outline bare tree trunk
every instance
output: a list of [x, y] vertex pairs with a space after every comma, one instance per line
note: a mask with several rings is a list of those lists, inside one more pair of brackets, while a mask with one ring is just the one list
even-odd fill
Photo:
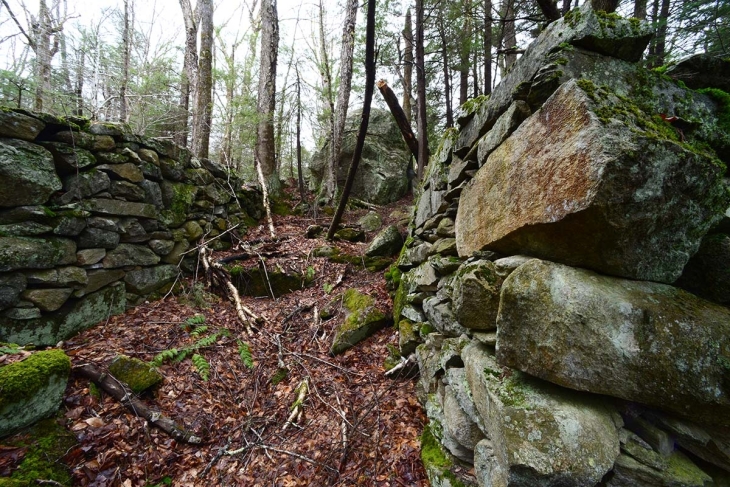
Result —
[[61, 31], [62, 27], [62, 23], [59, 18], [54, 22], [45, 0], [40, 0], [38, 18], [33, 24], [35, 40], [35, 44], [37, 83], [35, 102], [35, 110], [39, 111], [43, 111], [51, 91], [51, 65], [52, 59], [59, 47], [59, 41], [57, 33]]
[[473, 16], [471, 10], [471, 0], [466, 0], [463, 5], [464, 13], [464, 21], [465, 23], [460, 44], [459, 55], [459, 107], [467, 101], [468, 97], [470, 57], [470, 46], [472, 34], [472, 26]]
[[373, 95], [375, 79], [375, 16], [376, 0], [368, 0], [366, 36], [366, 57], [365, 61], [366, 75], [366, 79], [365, 90], [361, 122], [352, 161], [348, 171], [347, 179], [337, 209], [330, 226], [327, 235], [328, 240], [332, 239], [338, 227], [345, 209], [353, 184], [362, 153], [369, 122], [370, 107]]
[[484, 94], [491, 94], [492, 88], [492, 46], [493, 42], [492, 33], [493, 24], [492, 19], [492, 0], [484, 0], [484, 36], [483, 40], [484, 58]]
[[571, 9], [571, 0], [563, 0], [563, 6], [562, 4], [561, 14], [564, 15], [570, 11]]
[[404, 65], [403, 108], [407, 120], [410, 126], [412, 118], [412, 82], [413, 60], [413, 37], [411, 11], [409, 7], [406, 12], [404, 29], [402, 33], [405, 45]]
[[559, 19], [561, 15], [557, 8], [557, 6], [553, 0], [537, 0], [538, 5], [549, 23]]
[[[58, 34], [60, 43], [61, 69], [61, 74], [64, 85], [63, 89], [69, 97], [73, 97], [73, 88], [71, 80], [71, 74], [68, 59], [68, 53], [66, 39], [65, 33], [61, 32]], [[56, 18], [67, 18], [67, 1], [63, 0], [64, 11], [62, 16], [60, 9], [60, 1], [56, 6]]]
[[636, 0], [634, 6], [633, 18], [634, 17], [645, 21], [647, 14], [647, 0]]
[[74, 89], [75, 93], [76, 109], [76, 116], [83, 116], [83, 105], [84, 107], [83, 98], [84, 75], [85, 65], [85, 57], [86, 53], [84, 49], [82, 49], [79, 55], [80, 56], [76, 68], [76, 76]]
[[[448, 47], [447, 42], [447, 36], [444, 23], [444, 15], [438, 15], [438, 34], [441, 42], [442, 56], [442, 65], [444, 81], [444, 87], [446, 118], [446, 128], [454, 127], [453, 112], [452, 91], [451, 78]], [[419, 131], [419, 138], [421, 135]]]
[[119, 103], [120, 105], [119, 122], [126, 122], [128, 117], [127, 114], [127, 102], [126, 95], [129, 78], [130, 56], [130, 9], [129, 0], [124, 0], [123, 27], [122, 35], [123, 61], [123, 70], [119, 96], [120, 98]]
[[418, 93], [417, 127], [419, 142], [417, 172], [417, 177], [420, 182], [423, 179], [425, 167], [427, 165], [429, 156], [428, 147], [427, 122], [426, 93], [425, 58], [424, 31], [424, 9], [423, 0], [416, 0], [416, 38], [415, 42], [416, 52], [417, 86]]
[[211, 127], [212, 109], [212, 71], [213, 37], [213, 7], [212, 0], [198, 0], [197, 6], [200, 10], [200, 46], [198, 60], [198, 70], [195, 103], [195, 112], [193, 118], [193, 125], [191, 145], [192, 152], [199, 158], [208, 158]]
[[607, 13], [613, 13], [617, 8], [620, 0], [591, 0], [591, 5], [594, 11], [603, 11]]
[[341, 67], [340, 72], [340, 83], [338, 89], [336, 107], [336, 111], [334, 115], [334, 120], [331, 149], [331, 155], [332, 159], [330, 164], [334, 170], [333, 174], [337, 174], [337, 166], [340, 156], [344, 136], [344, 132], [350, 97], [352, 77], [353, 73], [353, 58], [355, 38], [355, 31], [357, 12], [359, 5], [358, 0], [347, 0], [346, 5], [346, 12], [342, 35], [340, 58]]
[[656, 39], [656, 46], [654, 55], [654, 59], [652, 63], [653, 67], [661, 66], [664, 64], [666, 52], [666, 38], [670, 7], [670, 0], [662, 0], [661, 4], [661, 8], [658, 19]]
[[502, 40], [503, 49], [508, 52], [505, 55], [505, 61], [503, 77], [517, 58], [517, 54], [511, 51], [515, 49], [517, 45], [515, 25], [515, 9], [514, 11], [515, 0], [503, 0], [502, 9], [502, 29], [503, 33]]
[[255, 160], [260, 166], [264, 181], [270, 194], [278, 194], [280, 187], [279, 177], [276, 168], [274, 129], [273, 117], [275, 112], [276, 104], [275, 96], [276, 92], [276, 70], [278, 50], [279, 34], [276, 0], [263, 0], [261, 6], [262, 19], [261, 28], [261, 50], [259, 78], [257, 112], [259, 117], [257, 128], [256, 155]]
[[183, 14], [185, 29], [185, 45], [183, 69], [181, 76], [181, 82], [179, 108], [179, 119], [175, 141], [182, 146], [187, 146], [189, 130], [189, 112], [191, 95], [194, 99], [193, 89], [197, 84], [197, 68], [198, 64], [197, 43], [198, 22], [190, 4], [190, 0], [179, 0]]
[[335, 123], [335, 103], [333, 89], [333, 82], [327, 45], [326, 35], [324, 27], [324, 21], [325, 15], [324, 11], [323, 0], [319, 0], [319, 20], [320, 54], [320, 70], [322, 81], [324, 104], [326, 107], [329, 135], [329, 152], [326, 165], [322, 188], [320, 190], [320, 194], [327, 202], [331, 202], [334, 197], [336, 192], [338, 164], [334, 149]]
[[299, 190], [301, 199], [305, 201], [305, 192], [302, 167], [302, 157], [301, 134], [301, 88], [300, 77], [298, 69], [298, 66], [295, 66], [296, 70], [296, 114], [296, 156], [297, 160], [298, 182]]

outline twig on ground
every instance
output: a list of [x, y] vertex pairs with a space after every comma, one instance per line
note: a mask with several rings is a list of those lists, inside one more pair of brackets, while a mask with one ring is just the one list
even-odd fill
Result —
[[296, 390], [298, 391], [297, 397], [292, 406], [292, 410], [283, 427], [282, 430], [286, 430], [289, 425], [300, 422], [303, 411], [303, 404], [306, 398], [307, 393], [309, 389], [307, 377], [300, 382], [300, 383]]

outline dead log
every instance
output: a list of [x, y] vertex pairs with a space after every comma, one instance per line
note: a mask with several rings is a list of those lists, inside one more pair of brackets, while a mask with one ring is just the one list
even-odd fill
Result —
[[175, 440], [192, 444], [202, 444], [202, 439], [178, 425], [171, 419], [166, 417], [159, 412], [152, 410], [135, 396], [123, 383], [91, 364], [85, 364], [73, 367], [73, 372], [77, 375], [89, 379], [104, 391], [122, 404], [135, 414], [146, 419], [153, 425], [168, 433]]
[[381, 79], [376, 84], [388, 106], [400, 130], [403, 137], [415, 159], [418, 160], [418, 142], [412, 130], [411, 126], [405, 113], [400, 105], [396, 96], [390, 88], [385, 80]]

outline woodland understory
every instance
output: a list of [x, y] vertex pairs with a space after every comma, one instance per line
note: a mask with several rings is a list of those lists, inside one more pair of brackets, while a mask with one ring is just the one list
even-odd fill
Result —
[[[177, 291], [112, 317], [63, 344], [74, 365], [93, 364], [104, 370], [118, 353], [149, 361], [165, 350], [188, 348], [204, 336], [217, 335], [215, 343], [196, 350], [211, 367], [206, 381], [189, 356], [180, 362], [167, 362], [159, 368], [165, 378], [160, 386], [140, 399], [204, 441], [199, 446], [178, 442], [95, 387], [86, 379], [74, 375], [68, 385], [59, 419], [79, 440], [62, 459], [71, 470], [74, 485], [91, 486], [222, 485], [237, 486], [297, 486], [301, 485], [364, 486], [428, 486], [420, 458], [419, 437], [425, 417], [416, 398], [414, 379], [385, 377], [383, 366], [389, 346], [397, 346], [397, 333], [391, 326], [341, 355], [333, 357], [328, 353], [335, 326], [343, 321], [339, 305], [332, 308], [339, 313], [325, 322], [319, 318], [320, 311], [350, 287], [372, 295], [383, 312], [391, 312], [392, 304], [382, 272], [368, 272], [363, 266], [333, 263], [324, 258], [311, 258], [311, 249], [325, 244], [324, 239], [305, 239], [305, 228], [314, 223], [326, 224], [330, 216], [274, 216], [278, 238], [272, 240], [265, 225], [250, 229], [240, 242], [257, 242], [249, 259], [236, 262], [247, 268], [263, 261], [266, 267], [315, 274], [311, 286], [275, 299], [242, 297], [243, 304], [262, 319], [253, 333], [247, 332], [230, 301], [206, 286], [203, 273], [180, 282]], [[392, 209], [411, 203], [405, 200], [378, 209], [387, 225]], [[362, 254], [366, 244], [336, 243], [349, 253]], [[355, 222], [366, 210], [346, 212], [345, 222]], [[287, 419], [301, 402], [302, 416], [287, 426]], [[242, 252], [236, 245], [228, 252], [214, 253], [213, 260]], [[240, 351], [244, 342], [250, 351], [253, 364]], [[308, 384], [308, 393], [300, 395], [302, 381]]]

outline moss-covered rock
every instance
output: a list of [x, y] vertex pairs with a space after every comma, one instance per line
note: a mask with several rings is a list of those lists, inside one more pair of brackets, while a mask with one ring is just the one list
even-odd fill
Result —
[[519, 372], [506, 369], [499, 365], [486, 346], [472, 341], [462, 351], [466, 379], [476, 410], [484, 423], [486, 436], [492, 440], [493, 451], [487, 456], [475, 455], [477, 477], [484, 480], [483, 485], [528, 485], [538, 487], [557, 485], [578, 487], [597, 485], [610, 470], [619, 452], [619, 441], [616, 411], [604, 400], [537, 380]]
[[374, 298], [355, 289], [348, 289], [342, 296], [342, 305], [345, 312], [344, 322], [337, 329], [329, 352], [334, 355], [342, 353], [386, 326], [392, 322], [391, 318], [376, 308]]
[[497, 355], [500, 363], [563, 386], [638, 402], [681, 415], [695, 421], [730, 426], [730, 310], [674, 287], [657, 283], [619, 279], [535, 259], [523, 264], [508, 277], [503, 284], [498, 322]]
[[5, 272], [17, 269], [43, 269], [76, 263], [76, 245], [72, 240], [57, 238], [0, 237], [0, 272]]
[[33, 141], [46, 125], [41, 120], [30, 116], [7, 109], [2, 109], [0, 112], [0, 137], [16, 138], [28, 141]]
[[404, 240], [397, 226], [393, 225], [390, 225], [377, 234], [366, 250], [365, 255], [370, 257], [381, 256], [389, 257], [398, 253], [403, 246]]
[[119, 314], [125, 310], [126, 296], [123, 283], [115, 283], [95, 293], [89, 294], [79, 301], [69, 302], [53, 314], [26, 320], [3, 318], [3, 325], [0, 329], [0, 340], [24, 345], [31, 343], [40, 346], [52, 346], [101, 321], [106, 319], [111, 315]]
[[136, 358], [131, 357], [124, 355], [117, 355], [109, 366], [109, 372], [116, 378], [128, 385], [132, 391], [138, 394], [158, 384], [163, 381], [163, 377], [157, 369], [148, 363]]
[[54, 413], [60, 406], [70, 371], [71, 365], [70, 360], [62, 350], [49, 350], [35, 353], [24, 360], [0, 367], [0, 389], [2, 393], [0, 397], [0, 437], [10, 434]]
[[0, 144], [0, 207], [43, 204], [53, 192], [61, 189], [62, 185], [60, 180], [55, 171], [52, 155], [41, 146], [17, 139], [1, 139]]

